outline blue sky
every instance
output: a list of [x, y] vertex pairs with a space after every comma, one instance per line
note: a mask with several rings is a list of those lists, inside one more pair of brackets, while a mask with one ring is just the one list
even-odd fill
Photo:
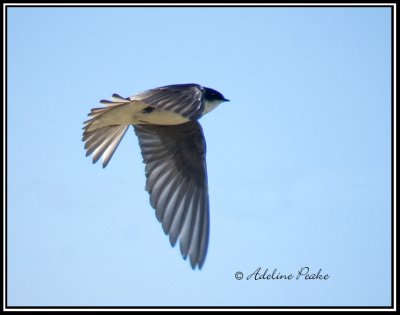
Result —
[[[8, 306], [389, 306], [391, 301], [391, 13], [389, 8], [134, 8], [37, 8], [8, 8], [7, 33], [7, 57], [8, 261]], [[86, 158], [82, 140], [82, 124], [91, 108], [114, 93], [129, 96], [150, 88], [169, 84], [196, 82], [218, 90], [231, 100], [201, 119], [207, 143], [207, 157], [211, 215], [210, 243], [207, 258], [202, 270], [192, 271], [189, 263], [181, 258], [178, 246], [172, 249], [151, 207], [145, 187], [144, 166], [135, 133], [129, 130], [106, 169]], [[330, 274], [329, 280], [235, 280], [238, 270], [248, 277], [258, 268], [294, 275], [306, 265], [312, 273]]]

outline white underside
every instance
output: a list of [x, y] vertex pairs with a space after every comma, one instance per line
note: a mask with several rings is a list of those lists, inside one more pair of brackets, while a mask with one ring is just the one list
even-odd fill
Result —
[[144, 113], [143, 110], [149, 106], [141, 101], [134, 100], [126, 104], [124, 104], [106, 107], [104, 113], [95, 118], [87, 130], [89, 131], [112, 125], [126, 125], [147, 124], [174, 125], [181, 124], [189, 121], [189, 119], [173, 112], [156, 109], [150, 113]]

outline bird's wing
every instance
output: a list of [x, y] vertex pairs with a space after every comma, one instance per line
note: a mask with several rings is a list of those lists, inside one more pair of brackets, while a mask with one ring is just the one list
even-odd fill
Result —
[[142, 93], [137, 96], [131, 97], [134, 98], [139, 97], [139, 99], [151, 107], [163, 110], [171, 111], [193, 120], [200, 118], [204, 108], [203, 96], [204, 92], [204, 88], [197, 84], [181, 84], [179, 85], [170, 85], [152, 89]]
[[209, 230], [209, 205], [206, 162], [206, 145], [201, 126], [196, 120], [183, 124], [170, 126], [152, 125], [134, 125], [136, 135], [138, 136], [144, 162], [147, 180], [145, 189], [149, 192], [151, 205], [156, 211], [157, 219], [161, 222], [165, 233], [169, 235], [171, 244], [173, 247], [179, 237], [182, 256], [186, 259], [188, 255], [193, 269], [198, 265], [200, 269], [204, 262], [208, 246]]

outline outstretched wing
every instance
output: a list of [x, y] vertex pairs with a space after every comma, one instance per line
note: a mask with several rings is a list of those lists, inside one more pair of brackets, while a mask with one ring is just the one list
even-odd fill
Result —
[[132, 99], [137, 98], [151, 107], [174, 112], [192, 120], [200, 118], [203, 111], [204, 105], [203, 99], [204, 95], [204, 88], [197, 84], [181, 84], [177, 85], [169, 85], [149, 90], [131, 98]]
[[173, 247], [179, 238], [181, 252], [184, 258], [189, 256], [191, 265], [194, 270], [197, 264], [201, 268], [205, 259], [208, 245], [209, 233], [209, 205], [206, 162], [206, 145], [201, 126], [196, 120], [183, 124], [170, 126], [152, 125], [134, 125], [136, 135], [138, 136], [144, 162], [147, 180], [146, 189], [150, 195], [150, 203], [155, 210], [157, 218], [162, 224], [164, 232], [169, 235], [171, 244]]

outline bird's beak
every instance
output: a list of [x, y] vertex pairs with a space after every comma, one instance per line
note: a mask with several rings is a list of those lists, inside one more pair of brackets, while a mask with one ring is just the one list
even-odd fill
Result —
[[230, 102], [230, 100], [228, 99], [224, 99], [224, 102]]

